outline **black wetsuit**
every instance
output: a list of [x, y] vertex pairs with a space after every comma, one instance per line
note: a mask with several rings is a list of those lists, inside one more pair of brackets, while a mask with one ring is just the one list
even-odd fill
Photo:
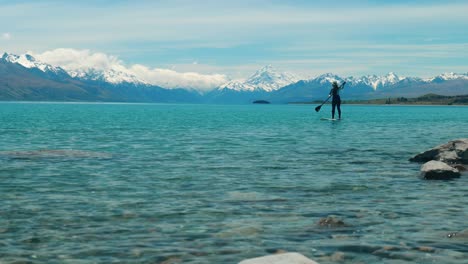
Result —
[[336, 87], [338, 88], [332, 88], [330, 92], [330, 95], [332, 95], [332, 119], [334, 119], [335, 115], [335, 108], [339, 109], [338, 110], [338, 115], [340, 120], [341, 118], [341, 109], [340, 107], [341, 103], [341, 99], [339, 93], [340, 87]]

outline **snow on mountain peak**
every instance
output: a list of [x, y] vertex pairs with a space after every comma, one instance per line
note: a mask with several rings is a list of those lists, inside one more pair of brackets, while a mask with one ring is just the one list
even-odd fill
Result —
[[400, 79], [400, 77], [395, 74], [396, 73], [390, 72], [385, 76], [385, 80], [386, 79], [391, 82], [398, 82]]
[[10, 54], [5, 52], [2, 57], [2, 60], [4, 60], [11, 63], [17, 63], [17, 62], [19, 58], [19, 56], [14, 54]]
[[248, 79], [247, 78], [247, 83], [251, 85], [267, 91], [273, 91], [290, 84], [298, 81], [299, 79], [295, 76], [291, 74], [287, 73], [281, 73], [275, 70], [271, 65], [267, 65], [258, 71]]
[[33, 69], [36, 68], [43, 72], [51, 72], [57, 74], [67, 74], [74, 78], [78, 78], [86, 80], [96, 80], [117, 84], [125, 82], [130, 83], [141, 84], [145, 84], [145, 82], [138, 80], [138, 78], [131, 74], [117, 69], [100, 70], [92, 68], [87, 68], [75, 70], [65, 70], [59, 67], [56, 67], [46, 63], [39, 61], [34, 57], [30, 54], [15, 55], [15, 54], [4, 53], [2, 56], [2, 60], [12, 63], [17, 64], [29, 69]]
[[275, 70], [271, 64], [267, 64], [269, 65], [266, 65], [257, 71], [258, 72], [274, 72]]
[[319, 76], [312, 80], [318, 81], [321, 84], [331, 84], [331, 83], [336, 81], [337, 82], [342, 82], [343, 80], [342, 78], [332, 73], [326, 73]]
[[359, 78], [356, 78], [352, 77], [346, 78], [351, 82], [349, 83], [358, 84], [363, 84], [369, 86], [370, 86], [375, 90], [379, 88], [380, 87], [382, 87], [395, 84], [399, 82], [400, 81], [405, 79], [404, 77], [400, 77], [394, 73], [390, 72], [384, 76], [370, 75], [363, 76]]
[[[97, 68], [81, 65], [77, 67], [70, 68], [63, 66], [63, 68], [54, 66], [41, 61], [43, 58], [39, 56], [40, 60], [28, 53], [20, 55], [11, 54], [4, 52], [0, 60], [19, 65], [29, 69], [37, 69], [43, 72], [57, 74], [67, 74], [74, 78], [86, 80], [100, 81], [115, 84], [125, 83], [140, 84], [148, 84], [151, 82], [140, 80], [137, 76], [142, 76], [133, 72], [120, 64], [103, 65], [106, 67]], [[406, 83], [413, 82], [442, 82], [452, 80], [468, 80], [468, 73], [464, 73], [460, 74], [452, 72], [444, 73], [434, 77], [422, 79], [421, 78], [401, 77], [393, 72], [390, 72], [384, 76], [370, 75], [359, 77], [348, 77], [344, 79], [332, 73], [326, 73], [306, 81], [319, 83], [322, 85], [328, 85], [334, 81], [341, 82], [345, 80], [351, 85], [362, 85], [369, 86], [376, 90], [382, 87], [390, 86], [403, 81]], [[266, 65], [257, 71], [247, 79], [239, 80], [232, 80], [220, 86], [218, 89], [230, 89], [238, 91], [264, 91], [269, 92], [274, 91], [301, 80], [292, 74], [279, 72], [271, 65]], [[215, 84], [225, 80], [224, 77]], [[172, 88], [170, 84], [167, 88]]]
[[112, 69], [106, 70], [100, 70], [92, 68], [85, 68], [87, 69], [71, 70], [67, 72], [73, 77], [81, 79], [86, 80], [100, 81], [107, 82], [114, 84], [126, 83], [145, 84], [145, 82], [141, 81], [135, 76], [131, 74], [125, 72]]
[[246, 84], [244, 80], [232, 80], [220, 86], [218, 89], [222, 89], [221, 90], [226, 88], [238, 91], [246, 90], [253, 91], [254, 89], [254, 87], [250, 87], [250, 85]]
[[449, 73], [444, 73], [432, 78], [428, 79], [428, 81], [433, 81], [437, 79], [446, 81], [449, 80], [461, 79], [468, 80], [468, 73], [466, 74], [459, 74], [452, 72], [447, 72]]
[[112, 69], [105, 72], [104, 73], [104, 77], [106, 80], [107, 81], [111, 83], [120, 83], [124, 82], [131, 83], [144, 83], [141, 81], [135, 76], [126, 72], [118, 71]]
[[381, 87], [385, 86], [392, 85], [405, 78], [401, 78], [394, 73], [392, 72], [391, 72], [386, 75], [382, 77], [378, 77], [376, 81], [373, 84], [374, 89], [377, 89], [377, 87]]
[[220, 89], [228, 88], [239, 91], [250, 91], [261, 90], [269, 92], [279, 89], [292, 83], [296, 82], [300, 79], [289, 73], [283, 73], [276, 71], [272, 65], [267, 65], [257, 71], [245, 81], [241, 80], [233, 80], [221, 86]]
[[4, 53], [2, 57], [2, 59], [8, 62], [18, 64], [26, 68], [33, 69], [31, 68], [36, 68], [42, 71], [43, 72], [47, 72], [49, 71], [55, 73], [60, 73], [64, 70], [59, 67], [55, 67], [53, 66], [36, 60], [32, 55], [28, 54], [16, 55], [14, 54]]

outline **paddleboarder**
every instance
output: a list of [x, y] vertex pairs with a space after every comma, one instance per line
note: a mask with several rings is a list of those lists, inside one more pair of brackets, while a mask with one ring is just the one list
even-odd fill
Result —
[[330, 90], [329, 97], [332, 97], [332, 119], [334, 119], [335, 115], [335, 108], [337, 108], [338, 112], [338, 116], [340, 120], [341, 118], [341, 107], [340, 109], [341, 103], [341, 99], [339, 94], [340, 90], [344, 89], [345, 81], [340, 87], [336, 81], [333, 81], [332, 84], [332, 89]]

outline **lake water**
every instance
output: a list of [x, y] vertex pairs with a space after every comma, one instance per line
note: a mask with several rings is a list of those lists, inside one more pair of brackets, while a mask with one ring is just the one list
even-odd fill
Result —
[[[468, 137], [468, 107], [402, 106], [343, 106], [343, 120], [336, 122], [319, 120], [330, 115], [330, 106], [325, 105], [319, 113], [314, 112], [315, 105], [219, 105], [0, 103], [0, 263], [237, 263], [244, 259], [271, 254], [281, 250], [299, 252], [321, 263], [468, 263], [468, 238], [446, 236], [468, 228], [468, 174], [452, 181], [425, 181], [418, 178], [420, 165], [407, 161], [413, 155], [453, 139]], [[318, 220], [332, 215], [346, 223], [341, 227], [319, 227]]]

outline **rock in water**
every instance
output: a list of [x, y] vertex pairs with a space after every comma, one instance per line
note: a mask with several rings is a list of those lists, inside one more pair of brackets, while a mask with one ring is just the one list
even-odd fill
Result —
[[468, 138], [463, 138], [465, 139], [460, 139], [454, 140], [442, 145], [440, 145], [432, 149], [426, 151], [417, 155], [410, 159], [410, 161], [417, 162], [427, 162], [432, 160], [436, 160], [451, 164], [461, 163], [462, 164], [468, 164]]
[[420, 177], [424, 179], [431, 180], [447, 180], [460, 177], [460, 172], [456, 169], [440, 161], [436, 161], [432, 160], [424, 164], [421, 168], [421, 172]]
[[262, 257], [249, 259], [241, 261], [239, 264], [318, 264], [318, 263], [298, 253], [289, 253], [270, 255]]
[[344, 227], [347, 225], [341, 220], [333, 216], [328, 216], [328, 217], [320, 219], [318, 223], [319, 226], [331, 228]]
[[270, 104], [270, 102], [265, 100], [257, 100], [252, 103], [254, 104]]

